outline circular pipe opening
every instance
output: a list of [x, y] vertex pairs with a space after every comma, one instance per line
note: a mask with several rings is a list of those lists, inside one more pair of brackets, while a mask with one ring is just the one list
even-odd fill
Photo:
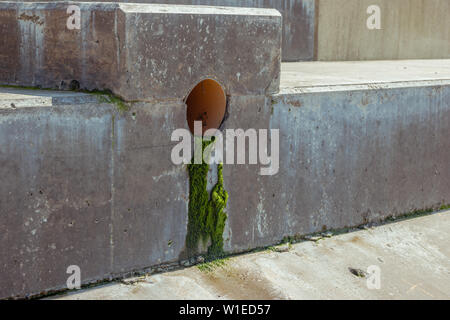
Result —
[[186, 100], [187, 108], [187, 120], [189, 128], [192, 134], [194, 134], [194, 121], [202, 121], [202, 135], [209, 129], [219, 129], [225, 115], [226, 107], [226, 95], [221, 85], [217, 82], [211, 79], [205, 79], [197, 84], [192, 90]]

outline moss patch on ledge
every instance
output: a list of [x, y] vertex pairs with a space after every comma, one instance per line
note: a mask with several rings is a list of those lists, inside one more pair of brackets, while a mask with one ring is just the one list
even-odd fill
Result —
[[125, 101], [118, 97], [108, 90], [104, 91], [94, 90], [92, 91], [88, 91], [87, 93], [93, 94], [97, 96], [99, 102], [102, 103], [110, 103], [115, 105], [119, 111], [124, 112], [129, 111], [130, 107]]
[[[218, 165], [218, 180], [210, 195], [207, 190], [207, 177], [209, 169], [209, 165], [202, 159], [202, 164], [196, 164], [192, 163], [188, 165], [189, 177], [189, 196], [188, 219], [188, 227], [186, 239], [186, 246], [188, 255], [191, 256], [198, 254], [199, 244], [203, 244], [204, 248], [210, 242], [207, 253], [207, 259], [213, 259], [223, 255], [223, 234], [227, 217], [225, 210], [228, 198], [228, 194], [224, 188], [223, 173], [222, 174], [223, 167], [222, 163]], [[213, 141], [206, 141], [196, 138], [195, 144], [202, 140], [202, 155], [205, 148]]]
[[119, 111], [124, 112], [129, 111], [130, 107], [129, 103], [136, 102], [132, 101], [127, 102], [115, 95], [109, 90], [96, 90], [98, 89], [91, 90], [77, 89], [63, 90], [56, 88], [43, 88], [39, 86], [29, 86], [7, 85], [0, 85], [0, 88], [24, 89], [29, 90], [37, 90], [56, 91], [71, 92], [69, 91], [91, 94], [96, 95], [99, 103], [109, 103], [115, 105]]

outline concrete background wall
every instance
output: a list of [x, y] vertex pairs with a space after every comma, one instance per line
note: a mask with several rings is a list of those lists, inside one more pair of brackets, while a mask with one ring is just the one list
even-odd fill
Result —
[[[115, 2], [141, 3], [178, 4], [224, 6], [244, 7], [267, 8], [274, 8], [280, 11], [283, 16], [283, 32], [282, 57], [283, 61], [295, 61], [312, 60], [314, 52], [314, 29], [315, 7], [315, 0], [119, 0]], [[84, 0], [88, 2], [112, 2], [107, 0]], [[34, 2], [29, 0], [23, 2]], [[0, 0], [0, 1], [9, 1], [7, 0]], [[55, 2], [64, 0], [56, 0]]]
[[315, 4], [315, 0], [137, 0], [119, 0], [125, 2], [165, 3], [172, 4], [185, 4], [202, 5], [225, 6], [251, 7], [264, 8], [276, 8], [283, 16], [283, 24], [282, 57], [283, 61], [307, 61], [313, 59], [314, 49], [314, 32]]
[[[450, 21], [448, 17], [450, 10], [450, 1], [444, 0], [318, 0], [318, 28], [317, 35], [316, 60], [328, 60], [332, 61], [347, 60], [416, 59], [450, 58]], [[365, 12], [370, 5], [378, 5], [381, 10], [381, 30], [369, 30], [366, 26], [366, 22], [369, 15]]]

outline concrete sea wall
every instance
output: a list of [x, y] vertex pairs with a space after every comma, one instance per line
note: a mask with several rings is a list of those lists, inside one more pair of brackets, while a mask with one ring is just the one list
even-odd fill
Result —
[[[0, 218], [2, 259], [1, 264], [0, 297], [23, 296], [64, 288], [67, 277], [66, 268], [70, 265], [81, 266], [83, 283], [110, 278], [164, 263], [176, 263], [184, 258], [189, 189], [186, 165], [173, 165], [170, 156], [174, 143], [170, 141], [171, 132], [177, 128], [187, 128], [184, 103], [137, 103], [126, 113], [118, 112], [113, 104], [88, 103], [80, 104], [0, 109], [0, 173], [3, 178], [0, 188], [1, 213]], [[224, 182], [230, 198], [226, 210], [228, 217], [224, 237], [225, 252], [238, 252], [275, 243], [285, 237], [362, 224], [391, 216], [450, 203], [450, 126], [450, 84], [374, 89], [300, 93], [283, 93], [273, 96], [230, 96], [228, 117], [223, 128], [280, 128], [280, 172], [273, 176], [259, 176], [259, 165], [223, 165]]]

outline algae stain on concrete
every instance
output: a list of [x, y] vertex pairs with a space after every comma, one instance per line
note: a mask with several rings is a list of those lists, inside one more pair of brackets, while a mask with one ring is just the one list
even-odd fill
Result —
[[[223, 167], [222, 163], [218, 165], [218, 180], [210, 195], [207, 190], [207, 177], [209, 169], [209, 165], [202, 158], [202, 164], [196, 164], [192, 163], [188, 165], [189, 177], [189, 195], [188, 218], [188, 227], [186, 241], [187, 255], [193, 256], [199, 253], [199, 244], [205, 247], [209, 244], [207, 251], [207, 259], [213, 259], [223, 255], [223, 234], [227, 217], [225, 210], [228, 198], [228, 194], [224, 187], [223, 175], [222, 171]], [[202, 141], [202, 152], [209, 144], [213, 141]], [[201, 140], [197, 139], [195, 143], [199, 143]]]
[[104, 91], [96, 90], [88, 91], [88, 93], [95, 95], [96, 95], [99, 103], [107, 103], [114, 104], [117, 108], [119, 111], [124, 112], [129, 111], [130, 107], [130, 105], [128, 104], [123, 100], [119, 97], [116, 96], [109, 91], [108, 90]]

